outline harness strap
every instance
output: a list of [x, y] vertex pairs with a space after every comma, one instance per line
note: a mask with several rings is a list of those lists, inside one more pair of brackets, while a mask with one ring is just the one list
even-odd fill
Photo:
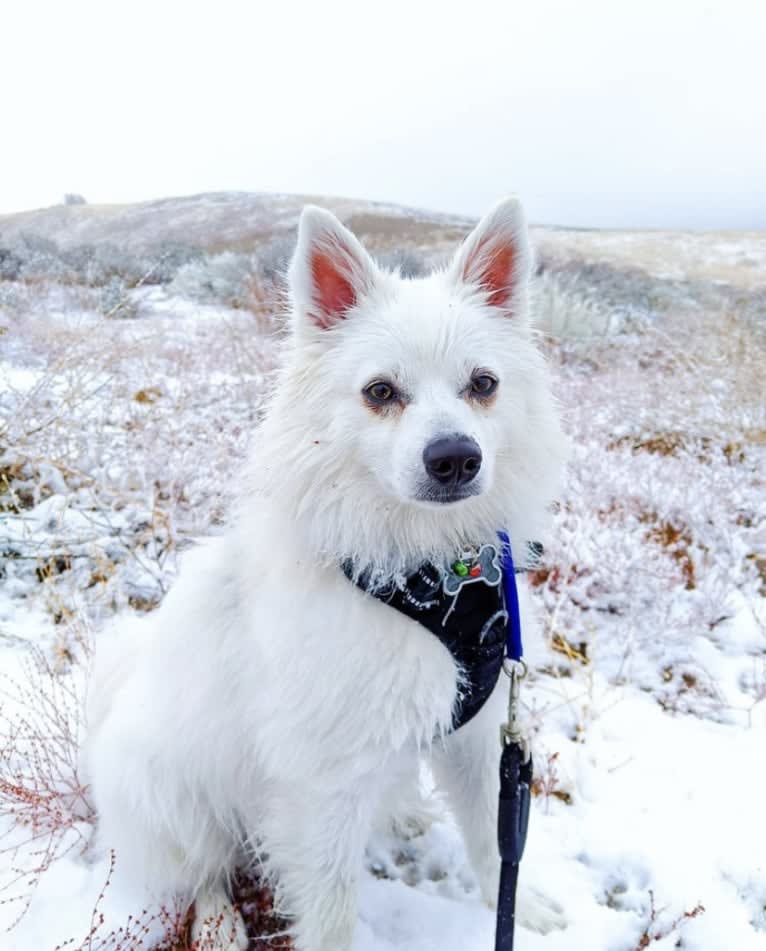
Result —
[[517, 572], [514, 563], [509, 536], [506, 531], [498, 531], [498, 536], [501, 542], [501, 558], [505, 604], [508, 617], [506, 632], [506, 656], [515, 662], [521, 659], [523, 651], [521, 635], [521, 624], [518, 592], [515, 577]]

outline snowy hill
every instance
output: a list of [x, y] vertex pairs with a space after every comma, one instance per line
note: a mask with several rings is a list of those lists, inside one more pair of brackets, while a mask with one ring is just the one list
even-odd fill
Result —
[[308, 203], [320, 204], [330, 209], [361, 234], [394, 234], [400, 239], [412, 234], [429, 240], [443, 233], [453, 236], [467, 228], [469, 221], [463, 218], [379, 203], [327, 197], [224, 192], [149, 201], [131, 205], [62, 205], [44, 209], [0, 216], [0, 245], [10, 243], [24, 234], [32, 234], [54, 241], [62, 248], [101, 242], [118, 243], [130, 250], [151, 248], [169, 242], [182, 243], [208, 251], [226, 250], [250, 250], [261, 242], [289, 232], [295, 228], [302, 207]]

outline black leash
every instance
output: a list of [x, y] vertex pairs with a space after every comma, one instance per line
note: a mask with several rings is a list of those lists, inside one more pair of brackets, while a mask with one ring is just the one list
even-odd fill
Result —
[[510, 689], [508, 722], [501, 727], [500, 789], [498, 815], [498, 845], [501, 861], [501, 869], [496, 920], [495, 951], [514, 951], [515, 907], [519, 867], [526, 841], [531, 802], [532, 760], [528, 745], [521, 732], [518, 714], [519, 682], [526, 672], [524, 662], [511, 662], [511, 669], [504, 668], [509, 675], [511, 683]]

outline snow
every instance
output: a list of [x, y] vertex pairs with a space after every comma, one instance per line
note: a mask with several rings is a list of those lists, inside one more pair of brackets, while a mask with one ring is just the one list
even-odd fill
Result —
[[[523, 881], [561, 905], [568, 927], [544, 936], [522, 931], [518, 946], [529, 951], [570, 951], [574, 947], [636, 949], [648, 923], [650, 888], [660, 911], [654, 933], [659, 934], [681, 915], [702, 903], [705, 913], [673, 930], [668, 949], [683, 935], [683, 947], [692, 951], [757, 951], [763, 946], [766, 923], [766, 866], [763, 847], [762, 788], [757, 781], [747, 781], [749, 765], [762, 762], [765, 716], [748, 731], [683, 716], [668, 717], [653, 699], [631, 688], [614, 689], [600, 682], [593, 686], [595, 701], [604, 707], [583, 744], [551, 731], [539, 738], [541, 746], [560, 750], [562, 783], [572, 790], [573, 806], [553, 800], [535, 810], [522, 871]], [[478, 951], [492, 947], [493, 914], [479, 902], [454, 825], [441, 820], [433, 825], [417, 848], [414, 888], [402, 882], [367, 877], [362, 887], [357, 951], [425, 951]], [[106, 879], [109, 863], [88, 865], [76, 856], [60, 860], [44, 875], [31, 911], [2, 944], [9, 949], [51, 948], [67, 937], [84, 937], [91, 910]], [[129, 902], [111, 897], [100, 909], [119, 924], [132, 910]]]
[[[544, 935], [520, 928], [518, 951], [639, 951], [645, 947], [694, 951], [753, 951], [766, 947], [766, 839], [762, 796], [766, 777], [766, 414], [761, 391], [763, 346], [759, 290], [748, 293], [763, 239], [752, 235], [689, 239], [673, 258], [673, 243], [657, 239], [664, 260], [646, 261], [648, 235], [590, 232], [581, 237], [551, 230], [544, 239], [552, 261], [610, 260], [609, 269], [560, 280], [544, 305], [579, 314], [577, 328], [554, 316], [547, 324], [564, 336], [547, 343], [574, 452], [542, 566], [529, 577], [544, 636], [527, 647], [531, 671], [521, 695], [536, 762], [535, 800], [521, 882], [560, 910], [565, 926]], [[18, 293], [2, 315], [0, 371], [0, 722], [5, 745], [0, 777], [0, 926], [12, 925], [30, 896], [30, 908], [0, 940], [3, 951], [118, 946], [107, 934], [144, 910], [106, 858], [82, 849], [93, 828], [86, 812], [62, 799], [67, 824], [48, 869], [36, 874], [35, 844], [12, 849], [29, 830], [14, 824], [1, 783], [30, 756], [30, 733], [13, 733], [24, 719], [51, 731], [44, 704], [24, 700], [31, 646], [38, 648], [53, 674], [41, 678], [41, 696], [56, 696], [75, 750], [81, 724], [54, 684], [82, 699], [89, 649], [103, 624], [153, 609], [183, 568], [183, 551], [204, 535], [219, 531], [238, 489], [235, 475], [258, 421], [278, 353], [278, 335], [244, 312], [168, 296], [161, 288], [141, 288], [138, 319], [100, 319], [88, 290], [42, 285]], [[405, 832], [377, 832], [370, 844], [361, 895], [356, 951], [487, 951], [493, 942], [493, 914], [482, 904], [455, 824], [436, 795], [429, 807], [434, 819]], [[646, 273], [631, 284], [619, 269], [633, 254]], [[288, 219], [295, 201], [276, 195], [272, 205]], [[613, 320], [623, 294], [630, 321]], [[182, 221], [202, 221], [190, 204]]]

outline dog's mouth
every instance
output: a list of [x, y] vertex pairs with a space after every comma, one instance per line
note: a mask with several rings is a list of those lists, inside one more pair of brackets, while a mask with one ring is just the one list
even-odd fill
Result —
[[464, 486], [450, 486], [427, 484], [418, 488], [413, 500], [418, 502], [439, 505], [450, 505], [463, 501], [481, 494], [479, 487], [473, 484]]

